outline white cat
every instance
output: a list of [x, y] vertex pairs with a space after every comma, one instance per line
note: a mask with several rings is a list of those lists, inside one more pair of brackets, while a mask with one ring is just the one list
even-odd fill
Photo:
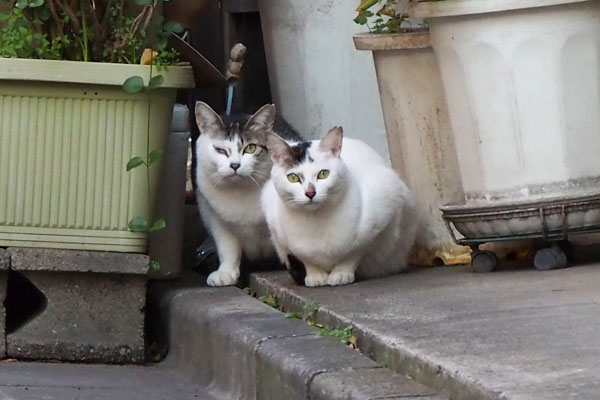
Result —
[[[201, 134], [197, 140], [195, 149], [197, 158], [196, 175], [197, 197], [203, 221], [215, 242], [220, 262], [219, 269], [208, 276], [207, 284], [211, 286], [222, 286], [235, 285], [240, 275], [240, 265], [243, 253], [249, 261], [265, 259], [275, 255], [260, 204], [260, 193], [264, 183], [268, 180], [272, 163], [266, 148], [267, 135], [272, 134], [275, 122], [275, 105], [265, 105], [252, 116], [231, 116], [222, 118], [205, 103], [198, 102], [195, 110], [197, 123]], [[277, 131], [299, 140], [295, 133], [282, 128]]]
[[342, 128], [336, 127], [329, 131], [322, 140], [290, 145], [276, 135], [268, 135], [267, 146], [274, 162], [270, 180], [265, 184], [262, 194], [262, 207], [280, 260], [290, 268], [301, 262], [304, 266], [306, 275], [304, 281], [306, 286], [342, 285], [354, 282], [355, 274], [359, 278], [382, 276], [399, 272], [406, 264], [407, 255], [412, 246], [417, 228], [417, 215], [414, 201], [408, 189], [398, 176], [370, 146], [358, 140], [344, 139]]

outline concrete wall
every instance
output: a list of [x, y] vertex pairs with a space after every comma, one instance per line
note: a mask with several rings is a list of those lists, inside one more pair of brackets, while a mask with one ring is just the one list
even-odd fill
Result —
[[352, 37], [353, 33], [365, 31], [366, 27], [356, 25], [353, 20], [357, 3], [346, 0], [313, 0], [309, 1], [287, 0], [259, 0], [259, 4], [273, 100], [284, 118], [304, 135], [313, 138], [319, 138], [335, 125], [343, 125], [346, 136], [366, 141], [387, 159], [389, 154], [379, 97], [375, 72], [371, 54], [355, 50]]

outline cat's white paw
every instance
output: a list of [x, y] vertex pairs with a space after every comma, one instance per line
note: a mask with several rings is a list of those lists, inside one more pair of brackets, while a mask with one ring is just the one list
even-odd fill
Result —
[[326, 286], [328, 283], [328, 273], [320, 271], [318, 272], [307, 273], [306, 277], [305, 278], [305, 286], [310, 287]]
[[328, 285], [333, 286], [345, 285], [353, 283], [355, 281], [355, 277], [354, 272], [342, 270], [338, 271], [333, 270], [328, 277]]
[[239, 272], [235, 273], [232, 271], [218, 270], [213, 272], [208, 276], [207, 281], [208, 286], [216, 287], [229, 286], [235, 285], [239, 277]]

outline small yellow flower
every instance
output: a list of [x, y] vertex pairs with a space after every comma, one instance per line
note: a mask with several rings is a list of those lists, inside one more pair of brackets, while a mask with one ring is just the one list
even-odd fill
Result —
[[155, 58], [158, 57], [158, 52], [153, 50], [147, 47], [144, 51], [140, 60], [140, 64], [143, 65], [149, 65], [151, 64], [153, 59], [157, 59]]

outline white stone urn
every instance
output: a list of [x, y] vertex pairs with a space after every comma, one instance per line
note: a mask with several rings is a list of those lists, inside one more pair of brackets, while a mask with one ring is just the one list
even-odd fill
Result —
[[458, 157], [467, 206], [487, 206], [496, 204], [527, 203], [559, 197], [579, 197], [600, 193], [600, 1], [588, 0], [448, 0], [420, 2], [413, 7], [412, 15], [428, 19], [434, 49], [441, 71]]

